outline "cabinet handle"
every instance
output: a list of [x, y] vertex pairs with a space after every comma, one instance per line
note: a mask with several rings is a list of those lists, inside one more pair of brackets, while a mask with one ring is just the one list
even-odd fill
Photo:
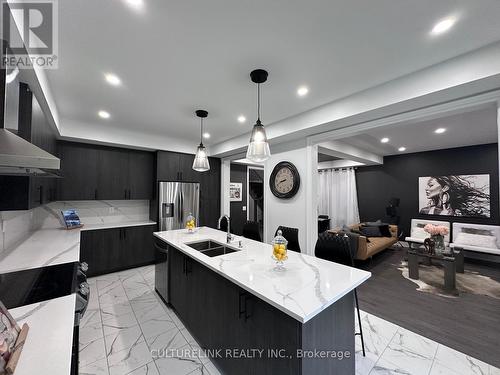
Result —
[[123, 230], [123, 237], [125, 240], [127, 236], [126, 235], [127, 232], [125, 227]]
[[43, 204], [43, 187], [42, 185], [38, 187], [39, 193], [39, 203], [42, 204]]
[[97, 199], [98, 195], [98, 192], [96, 188], [94, 194], [94, 199], [97, 200], [98, 198]]
[[186, 259], [184, 256], [183, 261], [183, 274], [186, 275]]
[[251, 300], [251, 296], [248, 293], [244, 292], [240, 292], [239, 297], [239, 316], [240, 320], [243, 316], [245, 322], [251, 317], [251, 313], [249, 307], [248, 301]]

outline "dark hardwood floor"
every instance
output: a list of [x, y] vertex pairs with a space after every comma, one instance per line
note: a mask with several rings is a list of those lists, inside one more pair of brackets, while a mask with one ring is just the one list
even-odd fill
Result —
[[[395, 247], [375, 256], [372, 261], [358, 265], [372, 272], [372, 278], [358, 288], [358, 292], [361, 309], [457, 350], [477, 358], [500, 368], [500, 300], [486, 296], [462, 293], [459, 298], [448, 298], [417, 291], [416, 285], [403, 277], [397, 267], [401, 262], [405, 253], [405, 248]], [[499, 264], [474, 262], [466, 260], [465, 270], [474, 271], [500, 282], [500, 268]]]

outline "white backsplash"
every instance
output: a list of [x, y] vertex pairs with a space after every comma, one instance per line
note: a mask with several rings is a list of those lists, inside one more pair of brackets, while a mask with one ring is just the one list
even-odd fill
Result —
[[23, 241], [30, 232], [43, 228], [51, 228], [62, 226], [61, 210], [74, 209], [76, 210], [83, 224], [100, 224], [149, 220], [149, 200], [112, 200], [106, 201], [102, 200], [92, 201], [62, 201], [52, 202], [46, 205], [27, 211], [6, 211], [0, 212], [0, 228], [1, 232], [0, 241], [0, 253]]

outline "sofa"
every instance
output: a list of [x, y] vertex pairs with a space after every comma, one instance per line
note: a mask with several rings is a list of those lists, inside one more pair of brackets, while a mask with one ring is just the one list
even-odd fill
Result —
[[486, 254], [495, 256], [497, 261], [499, 261], [500, 251], [500, 226], [472, 224], [458, 223], [453, 223], [453, 241], [449, 246], [457, 250], [465, 250], [469, 256], [476, 254]]
[[[374, 255], [390, 247], [398, 242], [398, 225], [389, 225], [391, 237], [368, 237], [354, 233], [354, 238], [357, 238], [357, 248], [356, 255], [355, 259], [360, 260], [366, 260], [370, 258]], [[350, 230], [359, 231], [363, 223], [355, 224], [349, 226]], [[330, 232], [335, 233], [343, 233], [342, 228], [331, 229]]]
[[[420, 219], [412, 219], [411, 222], [410, 236], [406, 237], [404, 241], [408, 242], [410, 248], [415, 246], [411, 246], [414, 244], [418, 246], [423, 245], [425, 239], [430, 237], [430, 234], [424, 231], [425, 225], [430, 224], [438, 226], [443, 226], [447, 227], [449, 232], [450, 232], [450, 223], [445, 221], [428, 220]], [[450, 242], [450, 234], [449, 234], [444, 237], [445, 246], [448, 246]]]

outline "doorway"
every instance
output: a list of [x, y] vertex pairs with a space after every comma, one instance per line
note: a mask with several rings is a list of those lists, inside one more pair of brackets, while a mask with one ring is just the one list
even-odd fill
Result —
[[264, 218], [264, 169], [262, 168], [248, 166], [248, 190], [247, 188], [248, 195], [248, 201], [247, 220], [257, 222], [259, 225], [259, 230], [261, 238], [263, 238]]

